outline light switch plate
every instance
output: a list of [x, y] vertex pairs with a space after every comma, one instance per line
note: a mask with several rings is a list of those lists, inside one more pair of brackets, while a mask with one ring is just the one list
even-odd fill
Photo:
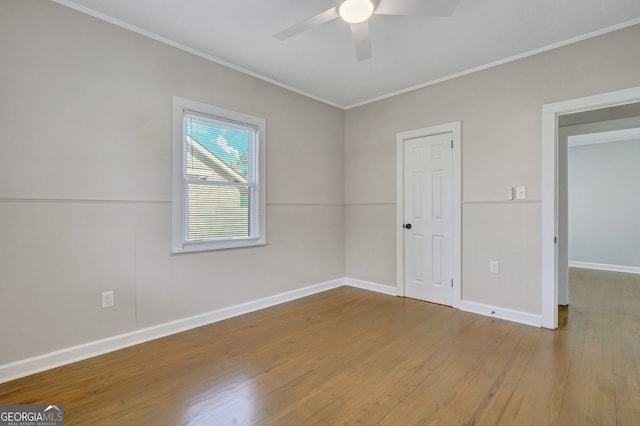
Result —
[[526, 199], [527, 197], [527, 191], [526, 186], [518, 186], [520, 187], [516, 187], [516, 199], [521, 200]]
[[507, 187], [506, 190], [507, 200], [513, 200], [514, 198], [514, 188], [512, 187]]
[[499, 274], [499, 261], [492, 261], [494, 260], [490, 261], [489, 269], [490, 273]]

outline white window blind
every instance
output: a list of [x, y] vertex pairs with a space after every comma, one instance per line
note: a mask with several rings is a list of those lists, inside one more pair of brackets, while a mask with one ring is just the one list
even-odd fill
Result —
[[[173, 251], [191, 251], [251, 245], [265, 242], [264, 228], [264, 193], [261, 182], [264, 172], [261, 168], [260, 157], [264, 126], [263, 120], [209, 106], [196, 108], [191, 100], [189, 109], [180, 101], [181, 128], [180, 155], [180, 190], [176, 191], [176, 182], [174, 182], [174, 196], [172, 200], [174, 216], [180, 216], [179, 222], [174, 218], [173, 227], [180, 226], [180, 232], [174, 231]], [[176, 159], [174, 158], [174, 179], [176, 172]], [[179, 233], [182, 241], [174, 241]], [[174, 116], [176, 112], [176, 99], [174, 99]], [[175, 204], [181, 202], [180, 212]], [[177, 152], [174, 139], [174, 156]]]

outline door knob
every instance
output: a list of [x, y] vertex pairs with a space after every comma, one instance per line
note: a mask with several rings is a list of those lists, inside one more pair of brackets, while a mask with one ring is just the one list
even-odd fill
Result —
[[413, 228], [412, 227], [412, 225], [410, 224], [406, 224], [405, 223], [404, 228], [409, 229]]

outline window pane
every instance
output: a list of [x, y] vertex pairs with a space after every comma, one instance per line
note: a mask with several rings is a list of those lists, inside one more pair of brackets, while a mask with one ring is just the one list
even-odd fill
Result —
[[249, 186], [230, 186], [203, 184], [187, 184], [188, 200], [187, 237], [188, 241], [201, 241], [232, 238], [250, 238], [249, 219], [250, 206], [249, 201]]
[[187, 138], [186, 145], [186, 177], [217, 181], [236, 182], [247, 182], [249, 166], [249, 154], [250, 142], [253, 138], [254, 130], [249, 128], [206, 117], [190, 114], [185, 114], [185, 130]]
[[264, 183], [266, 120], [259, 118], [174, 96], [172, 110], [172, 252], [177, 253], [250, 246], [266, 244], [265, 193]]

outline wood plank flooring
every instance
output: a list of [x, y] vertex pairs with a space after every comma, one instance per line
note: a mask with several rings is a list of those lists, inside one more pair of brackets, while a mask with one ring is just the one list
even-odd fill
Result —
[[570, 307], [561, 309], [559, 330], [551, 331], [475, 315], [440, 306], [345, 287], [10, 382], [0, 385], [0, 404], [64, 404], [67, 425], [216, 425], [249, 424], [297, 425], [308, 424], [469, 425], [640, 425], [640, 275], [571, 269]]

